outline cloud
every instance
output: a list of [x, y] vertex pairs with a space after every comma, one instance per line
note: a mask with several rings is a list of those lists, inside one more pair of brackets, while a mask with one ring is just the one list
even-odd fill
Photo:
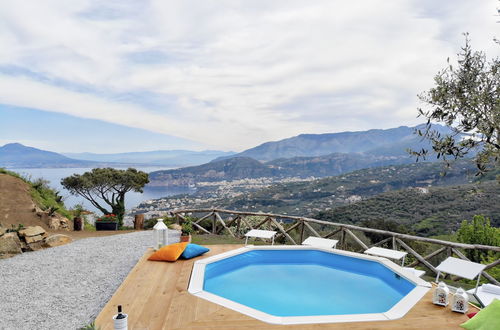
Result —
[[496, 51], [491, 41], [497, 30], [494, 2], [454, 1], [375, 0], [359, 2], [333, 1], [120, 1], [76, 0], [69, 3], [53, 0], [34, 2], [21, 0], [0, 6], [0, 103], [70, 114], [79, 117], [96, 119], [194, 140], [211, 147], [241, 150], [269, 140], [275, 140], [302, 133], [315, 133], [390, 127], [416, 123], [417, 94], [431, 86], [434, 74], [445, 65], [445, 58], [455, 55], [463, 41], [462, 32], [469, 31], [475, 48]]

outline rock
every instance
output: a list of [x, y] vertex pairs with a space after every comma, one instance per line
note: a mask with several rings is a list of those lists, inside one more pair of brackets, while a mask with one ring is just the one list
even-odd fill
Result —
[[178, 224], [173, 224], [169, 226], [170, 229], [175, 230], [181, 231], [182, 230], [182, 226]]
[[45, 230], [42, 227], [38, 226], [30, 226], [26, 228], [19, 231], [19, 236], [24, 237], [30, 237], [39, 235], [43, 235], [45, 234]]
[[37, 251], [43, 249], [43, 241], [39, 241], [37, 242], [36, 242], [28, 244], [26, 245], [28, 246], [27, 251]]
[[41, 235], [37, 235], [35, 236], [28, 236], [24, 237], [25, 241], [29, 244], [41, 241], [45, 238]]
[[31, 251], [28, 245], [25, 241], [21, 240], [21, 248], [23, 252], [30, 251]]
[[14, 233], [7, 233], [0, 237], [0, 255], [7, 254], [17, 254], [22, 253], [21, 246], [21, 242], [17, 234], [18, 233], [12, 232]]
[[60, 234], [55, 234], [45, 238], [44, 243], [43, 242], [44, 247], [54, 247], [70, 243], [74, 240], [72, 238], [66, 235]]
[[70, 230], [70, 221], [66, 218], [64, 217], [54, 216], [49, 218], [46, 222], [50, 229], [57, 230]]
[[0, 227], [0, 237], [4, 235], [7, 231], [7, 229], [3, 227]]

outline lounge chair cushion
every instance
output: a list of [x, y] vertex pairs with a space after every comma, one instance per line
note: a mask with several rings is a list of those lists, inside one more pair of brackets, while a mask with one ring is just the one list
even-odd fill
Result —
[[184, 259], [190, 259], [201, 255], [211, 250], [207, 248], [196, 244], [192, 244], [188, 244], [186, 248], [182, 254], [181, 253], [181, 258]]
[[500, 295], [500, 286], [495, 285], [491, 284], [487, 283], [489, 284], [483, 284], [482, 286], [482, 290], [485, 292], [493, 294]]
[[188, 242], [185, 242], [181, 243], [176, 243], [164, 246], [152, 254], [148, 259], [148, 260], [155, 261], [175, 261], [179, 258], [186, 248], [189, 243]]
[[500, 299], [495, 299], [489, 305], [479, 312], [472, 318], [466, 322], [460, 325], [462, 327], [468, 330], [487, 330], [500, 329], [499, 315], [500, 315]]

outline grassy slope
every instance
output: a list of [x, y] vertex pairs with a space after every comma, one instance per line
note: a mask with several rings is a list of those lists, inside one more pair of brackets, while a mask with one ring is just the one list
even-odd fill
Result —
[[61, 198], [57, 191], [51, 188], [42, 180], [36, 180], [33, 182], [17, 173], [0, 168], [0, 173], [10, 175], [20, 179], [27, 183], [30, 187], [30, 194], [33, 200], [41, 209], [46, 210], [54, 209], [58, 213], [71, 220], [72, 216], [70, 211], [65, 207], [64, 203]]

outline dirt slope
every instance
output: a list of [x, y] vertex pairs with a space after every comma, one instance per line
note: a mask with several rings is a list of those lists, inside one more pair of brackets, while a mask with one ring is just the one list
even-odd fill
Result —
[[75, 240], [83, 238], [107, 236], [134, 232], [133, 230], [107, 231], [72, 231], [72, 221], [70, 221], [71, 231], [61, 230], [51, 230], [48, 227], [33, 210], [35, 205], [31, 198], [29, 191], [30, 187], [23, 181], [15, 177], [5, 174], [0, 174], [0, 224], [5, 227], [10, 227], [13, 225], [23, 224], [25, 227], [30, 226], [40, 226], [48, 232], [52, 234], [58, 233], [70, 236]]
[[43, 222], [40, 219], [33, 210], [35, 205], [31, 198], [29, 191], [29, 185], [17, 178], [6, 174], [0, 174], [0, 223], [5, 227], [9, 227], [13, 225], [23, 224], [25, 226], [40, 226], [47, 230], [48, 230], [48, 226]]

